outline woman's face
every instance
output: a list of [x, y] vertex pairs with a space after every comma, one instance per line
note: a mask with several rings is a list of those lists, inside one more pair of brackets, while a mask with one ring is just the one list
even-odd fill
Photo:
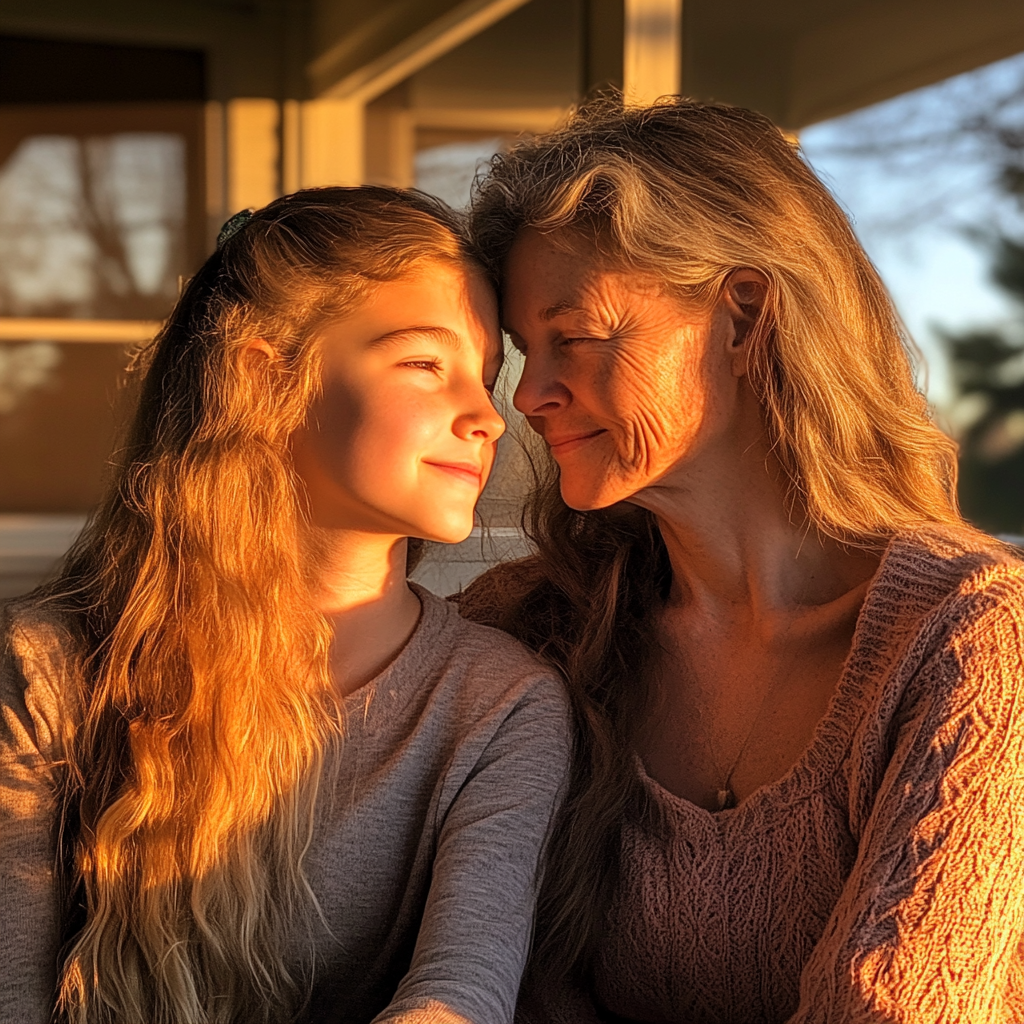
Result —
[[322, 332], [323, 389], [293, 441], [294, 464], [308, 494], [313, 522], [322, 527], [452, 542], [463, 540], [472, 530], [474, 508], [492, 467], [496, 441], [505, 428], [489, 395], [502, 361], [495, 296], [480, 274], [446, 263], [425, 263], [399, 279], [379, 284], [353, 313], [329, 324]]
[[513, 402], [547, 443], [560, 468], [562, 496], [568, 505], [581, 510], [599, 508], [630, 498], [682, 467], [694, 468], [731, 429], [738, 400], [739, 380], [745, 371], [745, 347], [737, 340], [736, 321], [745, 319], [726, 288], [722, 300], [706, 311], [687, 310], [653, 280], [605, 266], [580, 243], [573, 248], [553, 244], [553, 237], [528, 229], [520, 233], [507, 259], [502, 304], [506, 328], [525, 357], [525, 368]]

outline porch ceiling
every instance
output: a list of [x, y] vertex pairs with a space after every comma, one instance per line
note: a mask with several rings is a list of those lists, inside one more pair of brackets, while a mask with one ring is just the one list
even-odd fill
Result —
[[[696, 0], [684, 0], [683, 91], [704, 98], [715, 98], [761, 109], [786, 127], [799, 128], [1024, 50], [1024, 5], [1018, 0]], [[358, 77], [361, 68], [384, 61], [414, 34], [427, 32], [461, 9], [470, 14], [488, 4], [482, 0], [313, 0], [311, 30], [313, 57], [307, 66], [313, 94], [328, 93], [340, 82]]]
[[[1024, 4], [1019, 0], [680, 0], [683, 6], [683, 92], [755, 107], [795, 129], [1024, 50]], [[473, 46], [472, 38], [526, 0], [5, 0], [0, 6], [0, 33], [143, 44], [193, 46], [207, 51], [211, 99], [238, 96], [295, 97], [334, 95], [363, 80], [391, 81], [380, 69], [416, 67], [409, 53], [442, 53], [445, 46]], [[609, 0], [569, 0], [576, 6], [579, 31], [563, 63], [577, 61], [587, 11], [609, 10]], [[522, 40], [510, 31], [507, 44], [526, 81], [530, 75], [530, 54], [521, 52]], [[555, 0], [529, 0], [530, 7], [548, 5]]]
[[1024, 50], [1024, 5], [1018, 0], [684, 0], [684, 92], [759, 108], [787, 127], [796, 128], [873, 103]]

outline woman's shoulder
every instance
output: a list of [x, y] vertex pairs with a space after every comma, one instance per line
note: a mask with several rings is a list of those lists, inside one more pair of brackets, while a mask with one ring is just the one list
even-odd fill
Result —
[[952, 526], [935, 524], [901, 532], [894, 537], [886, 554], [886, 560], [891, 566], [899, 565], [922, 581], [933, 578], [937, 581], [948, 580], [955, 586], [958, 582], [987, 569], [998, 566], [1017, 572], [1024, 567], [1024, 553], [1016, 546], [968, 525]]
[[889, 546], [872, 589], [908, 610], [919, 611], [924, 619], [950, 620], [951, 625], [968, 625], [971, 620], [967, 607], [981, 608], [997, 605], [1024, 611], [1024, 551], [970, 527], [931, 526], [897, 535]]
[[[874, 709], [863, 720], [862, 739], [856, 746], [866, 758], [879, 755], [884, 748], [877, 745], [878, 717], [892, 723], [910, 769], [938, 775], [945, 773], [956, 758], [992, 738], [993, 750], [1005, 741], [1004, 753], [1024, 741], [1024, 707], [1019, 696], [1024, 674], [1024, 561], [1016, 548], [970, 528], [932, 527], [894, 537], [868, 596], [873, 608], [863, 618], [847, 670], [856, 686], [848, 689], [853, 706]], [[994, 753], [985, 771], [996, 772], [1006, 759]], [[879, 686], [864, 685], [874, 678]], [[975, 772], [975, 754], [969, 770]]]
[[[978, 699], [987, 699], [992, 687], [1015, 686], [1024, 658], [1024, 561], [1019, 550], [970, 527], [930, 527], [898, 534], [891, 542], [866, 597], [850, 666], [859, 676], [885, 678], [903, 692], [902, 700], [963, 699], [969, 690]], [[930, 681], [922, 689], [909, 680], [919, 677]], [[919, 670], [929, 666], [923, 677]]]

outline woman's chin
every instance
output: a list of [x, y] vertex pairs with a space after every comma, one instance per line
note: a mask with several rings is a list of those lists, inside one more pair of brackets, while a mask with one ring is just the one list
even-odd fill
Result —
[[593, 482], [583, 481], [574, 481], [563, 474], [560, 481], [560, 490], [563, 501], [571, 508], [578, 511], [591, 511], [607, 507], [622, 500], [624, 496], [618, 493], [612, 493], [609, 488], [602, 486], [594, 486]]

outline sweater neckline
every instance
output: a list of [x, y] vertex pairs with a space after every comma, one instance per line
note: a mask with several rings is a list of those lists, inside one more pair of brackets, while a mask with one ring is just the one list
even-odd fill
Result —
[[668, 790], [649, 775], [638, 753], [633, 755], [640, 780], [660, 804], [711, 823], [741, 819], [772, 798], [788, 804], [805, 797], [832, 779], [852, 741], [855, 719], [865, 700], [864, 681], [882, 678], [904, 647], [892, 633], [899, 620], [915, 622], [919, 630], [922, 618], [949, 595], [951, 582], [959, 577], [944, 558], [949, 548], [964, 549], [955, 540], [950, 544], [952, 530], [934, 529], [894, 534], [882, 555], [877, 570], [871, 578], [854, 629], [853, 640], [833, 692], [802, 753], [783, 775], [758, 787], [734, 807], [712, 811]]
[[361, 733], [374, 734], [381, 722], [387, 720], [389, 710], [405, 704], [424, 682], [431, 679], [437, 666], [450, 654], [452, 638], [444, 636], [459, 619], [457, 611], [446, 601], [410, 579], [407, 584], [420, 601], [421, 611], [419, 621], [405, 644], [377, 676], [344, 697], [342, 707], [349, 722], [361, 720]]

